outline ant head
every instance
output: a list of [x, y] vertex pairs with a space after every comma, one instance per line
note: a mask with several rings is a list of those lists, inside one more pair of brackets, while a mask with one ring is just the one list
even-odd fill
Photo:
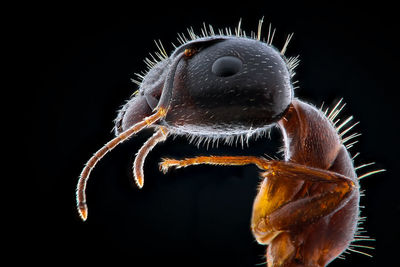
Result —
[[257, 40], [240, 37], [209, 37], [196, 40], [183, 46], [190, 55], [179, 63], [176, 71], [170, 107], [165, 120], [166, 125], [178, 132], [193, 134], [220, 134], [224, 135], [245, 133], [250, 130], [267, 127], [279, 120], [287, 109], [293, 97], [293, 91], [290, 72], [284, 59], [279, 52], [271, 46]]
[[166, 117], [157, 123], [164, 126], [175, 133], [182, 134], [213, 135], [229, 135], [242, 134], [259, 129], [265, 129], [282, 118], [293, 98], [293, 88], [291, 82], [291, 74], [284, 57], [272, 46], [259, 40], [242, 37], [226, 36], [211, 36], [192, 40], [178, 47], [170, 57], [154, 65], [143, 79], [138, 96], [130, 100], [121, 111], [117, 120], [122, 126], [121, 131], [144, 117], [150, 115], [152, 110], [162, 107], [166, 109]]
[[[147, 154], [157, 143], [166, 139], [169, 133], [189, 135], [203, 137], [207, 139], [225, 137], [227, 141], [236, 136], [250, 135], [268, 128], [283, 117], [293, 98], [293, 88], [291, 82], [291, 68], [297, 64], [295, 60], [286, 60], [277, 50], [267, 43], [259, 41], [262, 19], [259, 24], [257, 41], [241, 35], [240, 22], [237, 31], [237, 36], [226, 35], [215, 35], [210, 27], [212, 35], [198, 38], [191, 32], [192, 41], [187, 41], [185, 37], [179, 39], [186, 41], [168, 57], [161, 45], [160, 51], [163, 58], [160, 62], [147, 61], [150, 67], [149, 73], [145, 74], [138, 93], [124, 105], [115, 121], [115, 132], [118, 136], [108, 142], [90, 158], [80, 176], [77, 189], [77, 206], [82, 219], [86, 221], [87, 211], [85, 188], [91, 171], [99, 160], [112, 149], [138, 132], [151, 126], [160, 128], [140, 149], [134, 163], [134, 177], [139, 187], [143, 187], [143, 164]], [[290, 37], [281, 51], [285, 52]]]

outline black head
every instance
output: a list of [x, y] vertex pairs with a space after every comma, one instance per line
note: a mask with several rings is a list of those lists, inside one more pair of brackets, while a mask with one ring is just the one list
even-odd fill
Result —
[[[159, 63], [147, 74], [142, 83], [139, 95], [130, 101], [147, 103], [147, 109], [148, 113], [160, 104], [159, 100], [166, 87], [165, 84], [168, 74], [173, 78], [170, 98], [168, 105], [166, 117], [158, 123], [167, 127], [170, 131], [178, 134], [221, 135], [241, 134], [257, 129], [266, 128], [280, 119], [291, 103], [293, 96], [293, 91], [290, 72], [283, 56], [273, 47], [263, 42], [253, 39], [243, 37], [223, 36], [214, 36], [193, 40], [177, 48], [169, 58]], [[128, 103], [124, 113], [118, 121], [136, 121], [133, 117], [137, 116], [136, 108]], [[171, 74], [171, 64], [175, 65], [174, 72]], [[127, 123], [123, 128], [129, 127], [131, 123]], [[185, 55], [179, 58], [176, 55]], [[187, 55], [184, 51], [190, 51]]]
[[116, 122], [116, 137], [108, 142], [91, 157], [82, 171], [77, 185], [77, 206], [82, 219], [87, 220], [87, 210], [85, 189], [91, 171], [99, 160], [116, 146], [143, 129], [154, 126], [159, 128], [151, 138], [141, 147], [134, 161], [134, 176], [138, 186], [143, 187], [143, 165], [147, 154], [157, 143], [166, 139], [169, 133], [193, 135], [197, 136], [217, 139], [221, 137], [230, 138], [238, 135], [251, 134], [267, 128], [282, 118], [291, 103], [293, 96], [290, 71], [284, 59], [278, 51], [271, 46], [260, 41], [239, 36], [214, 36], [201, 38], [188, 42], [177, 48], [171, 56], [158, 63], [146, 74], [140, 86], [139, 93], [127, 102], [119, 113]]

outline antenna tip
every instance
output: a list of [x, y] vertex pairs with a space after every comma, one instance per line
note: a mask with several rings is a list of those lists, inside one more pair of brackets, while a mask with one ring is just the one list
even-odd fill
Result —
[[142, 189], [143, 187], [144, 182], [142, 178], [140, 178], [136, 180], [136, 183], [139, 189]]
[[80, 203], [79, 205], [78, 212], [79, 210], [79, 214], [82, 220], [85, 221], [87, 220], [87, 215], [88, 211], [87, 206], [88, 205]]

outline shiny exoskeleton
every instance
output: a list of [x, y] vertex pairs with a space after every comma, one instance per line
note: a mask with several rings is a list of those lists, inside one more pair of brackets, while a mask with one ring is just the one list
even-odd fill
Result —
[[230, 138], [250, 137], [266, 131], [272, 126], [278, 125], [284, 138], [284, 159], [280, 161], [251, 156], [203, 156], [178, 160], [165, 158], [160, 164], [160, 170], [166, 172], [171, 167], [179, 168], [197, 164], [232, 165], [254, 164], [261, 169], [262, 181], [254, 202], [251, 229], [256, 240], [261, 244], [267, 245], [267, 266], [325, 266], [343, 252], [353, 240], [357, 227], [359, 208], [359, 187], [352, 160], [333, 122], [325, 113], [294, 97], [292, 81], [292, 71], [285, 56], [268, 42], [263, 42], [256, 38], [247, 38], [239, 29], [236, 35], [219, 35], [211, 34], [185, 42], [168, 57], [154, 64], [142, 81], [138, 93], [125, 104], [116, 120], [116, 137], [95, 153], [81, 173], [77, 191], [77, 201], [78, 209], [83, 220], [87, 218], [85, 188], [90, 172], [101, 157], [117, 145], [146, 127], [153, 128], [156, 132], [139, 150], [134, 163], [134, 176], [138, 187], [144, 186], [143, 164], [148, 153], [157, 143], [163, 141], [171, 134], [193, 136], [206, 140], [224, 139], [229, 142]]

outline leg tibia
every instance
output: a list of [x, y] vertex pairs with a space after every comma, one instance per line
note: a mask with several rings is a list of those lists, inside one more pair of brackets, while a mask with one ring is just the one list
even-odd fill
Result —
[[[319, 227], [320, 223], [325, 224], [320, 219], [345, 210], [344, 205], [350, 203], [349, 199], [356, 197], [357, 181], [334, 172], [314, 168], [289, 162], [271, 161], [262, 158], [247, 156], [205, 156], [180, 160], [170, 159], [164, 159], [160, 164], [160, 169], [165, 173], [171, 167], [180, 168], [200, 164], [225, 165], [241, 165], [254, 164], [265, 172], [262, 173], [263, 180], [261, 184], [253, 206], [252, 222], [251, 226], [254, 236], [260, 244], [269, 244], [267, 254], [268, 266], [302, 267], [307, 266], [325, 266], [330, 257], [304, 258], [303, 243], [307, 237], [307, 231], [312, 231]], [[313, 243], [318, 250], [321, 246]], [[316, 240], [317, 243], [326, 241]], [[320, 253], [325, 252], [321, 249]]]
[[170, 167], [174, 167], [178, 168], [201, 164], [222, 165], [241, 165], [254, 164], [261, 169], [265, 171], [262, 175], [264, 179], [261, 185], [253, 207], [252, 227], [253, 233], [258, 241], [265, 244], [269, 243], [279, 232], [292, 230], [297, 227], [302, 225], [311, 223], [341, 208], [348, 200], [356, 186], [355, 182], [345, 176], [332, 172], [305, 166], [288, 162], [276, 161], [270, 161], [263, 158], [251, 156], [200, 156], [202, 157], [187, 158], [182, 160], [168, 159], [164, 159], [160, 164], [160, 170], [166, 173]]
[[188, 158], [182, 160], [170, 159], [163, 159], [159, 165], [160, 167], [160, 171], [163, 171], [165, 173], [172, 167], [178, 168], [185, 167], [192, 165], [206, 164], [213, 165], [224, 165], [226, 166], [231, 165], [240, 166], [245, 165], [254, 164], [261, 169], [265, 169], [268, 168], [269, 161], [263, 158], [251, 156], [198, 156], [200, 157]]

